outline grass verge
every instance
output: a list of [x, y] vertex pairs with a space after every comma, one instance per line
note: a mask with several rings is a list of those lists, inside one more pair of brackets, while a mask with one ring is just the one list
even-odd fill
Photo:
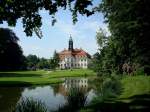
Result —
[[149, 108], [150, 100], [150, 76], [124, 76], [126, 77], [122, 77], [119, 81], [121, 82], [121, 93], [113, 99], [109, 97], [105, 100], [104, 101], [98, 100], [103, 96], [97, 97], [96, 96], [96, 100], [92, 100], [95, 102], [93, 104], [93, 102], [83, 109], [85, 111], [83, 112], [88, 112], [85, 110], [90, 110], [92, 112], [98, 111], [107, 112], [116, 112], [114, 111], [123, 112], [145, 112], [149, 111], [150, 107]]
[[63, 82], [62, 78], [67, 77], [78, 77], [89, 76], [93, 76], [96, 74], [92, 71], [87, 69], [74, 69], [72, 70], [65, 70], [49, 71], [40, 70], [38, 71], [21, 71], [5, 72], [0, 72], [0, 86], [22, 86], [39, 85], [43, 85], [50, 84], [59, 83]]

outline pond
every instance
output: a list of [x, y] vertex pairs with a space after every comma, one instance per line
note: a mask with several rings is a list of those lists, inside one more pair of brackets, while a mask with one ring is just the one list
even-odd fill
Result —
[[88, 80], [87, 78], [66, 78], [64, 83], [60, 84], [50, 85], [43, 86], [29, 87], [0, 87], [0, 112], [9, 112], [11, 108], [14, 108], [19, 101], [23, 98], [31, 98], [31, 97], [36, 100], [39, 100], [45, 104], [48, 110], [58, 110], [56, 109], [60, 107], [58, 106], [65, 104], [66, 102], [66, 100], [67, 94], [70, 88], [78, 88], [84, 90], [84, 94], [88, 95], [87, 96], [86, 103], [87, 105], [92, 99], [95, 96], [94, 91], [89, 85]]

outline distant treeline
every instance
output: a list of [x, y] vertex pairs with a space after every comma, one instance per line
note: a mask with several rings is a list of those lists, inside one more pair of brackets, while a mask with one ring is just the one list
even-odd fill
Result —
[[26, 65], [26, 68], [29, 70], [46, 69], [44, 70], [49, 69], [56, 69], [57, 66], [58, 68], [59, 59], [58, 55], [55, 50], [53, 57], [49, 59], [41, 58], [40, 58], [35, 55], [31, 55], [31, 54], [27, 56], [25, 61]]
[[18, 43], [19, 39], [12, 30], [5, 28], [0, 28], [0, 71], [17, 70], [28, 70], [45, 69], [56, 69], [54, 68], [58, 67], [59, 58], [57, 52], [55, 51], [52, 58], [48, 59], [43, 58], [39, 58], [35, 55], [31, 55], [25, 56], [24, 57], [22, 49]]

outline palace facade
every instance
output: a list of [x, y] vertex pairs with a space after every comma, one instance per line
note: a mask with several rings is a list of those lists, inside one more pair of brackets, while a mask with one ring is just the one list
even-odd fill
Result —
[[59, 56], [60, 60], [59, 65], [60, 69], [64, 69], [77, 68], [87, 68], [91, 57], [89, 54], [82, 49], [75, 48], [74, 50], [73, 45], [73, 40], [71, 36], [70, 37], [69, 42], [68, 49], [65, 49], [59, 53]]

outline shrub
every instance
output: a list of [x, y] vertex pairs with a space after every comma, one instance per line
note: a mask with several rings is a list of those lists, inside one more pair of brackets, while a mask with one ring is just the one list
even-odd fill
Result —
[[69, 92], [66, 98], [67, 100], [66, 104], [59, 107], [57, 111], [54, 112], [76, 112], [85, 106], [87, 97], [88, 96], [84, 93], [85, 92], [78, 88], [71, 88], [69, 91]]
[[15, 110], [14, 108], [12, 112], [47, 112], [47, 110], [44, 104], [40, 101], [36, 101], [31, 98], [22, 98], [17, 104], [15, 108]]

